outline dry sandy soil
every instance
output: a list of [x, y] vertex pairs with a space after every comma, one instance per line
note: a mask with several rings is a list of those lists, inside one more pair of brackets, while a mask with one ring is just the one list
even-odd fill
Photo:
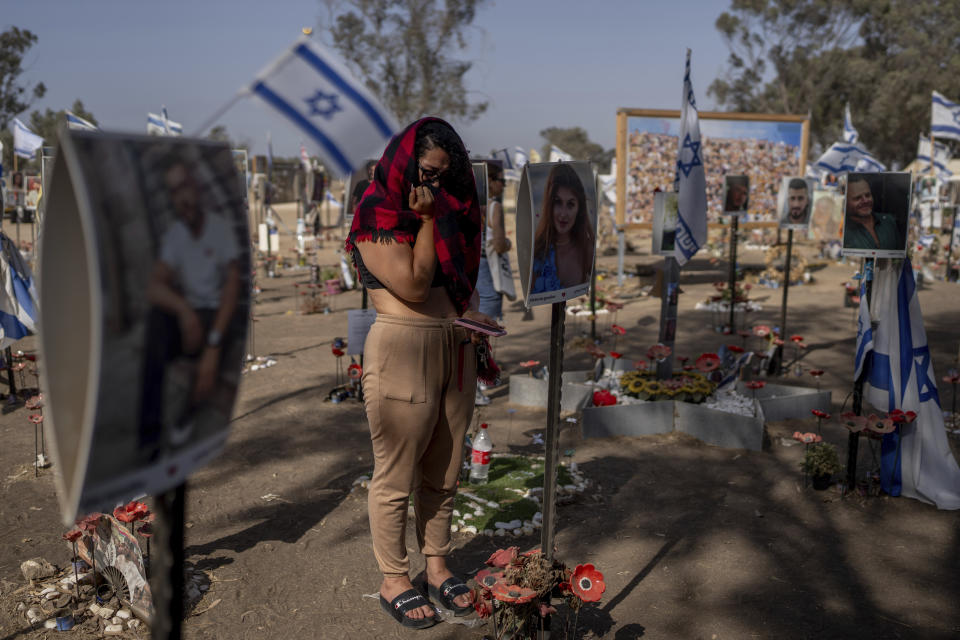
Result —
[[[812, 419], [767, 424], [770, 446], [762, 452], [722, 449], [685, 437], [665, 436], [584, 440], [573, 426], [562, 433], [561, 449], [574, 448], [573, 458], [593, 482], [588, 494], [558, 510], [557, 537], [560, 558], [571, 564], [592, 562], [606, 575], [604, 599], [580, 613], [577, 637], [686, 639], [801, 638], [941, 638], [960, 637], [960, 517], [913, 500], [838, 494], [804, 489], [798, 467], [802, 446], [786, 446], [781, 437], [816, 426]], [[388, 638], [412, 636], [385, 615], [374, 598], [380, 580], [370, 545], [365, 490], [351, 491], [353, 480], [373, 467], [364, 411], [356, 401], [334, 404], [324, 401], [336, 378], [330, 340], [347, 334], [346, 311], [361, 306], [358, 291], [334, 297], [330, 314], [298, 315], [294, 283], [308, 279], [305, 271], [287, 271], [276, 279], [259, 278], [263, 291], [256, 306], [255, 347], [257, 355], [273, 354], [278, 365], [244, 375], [228, 445], [222, 455], [192, 478], [188, 486], [187, 560], [210, 575], [212, 588], [194, 613], [184, 622], [185, 638]], [[39, 555], [61, 566], [69, 562], [50, 469], [33, 478], [29, 412], [22, 407], [0, 416], [0, 639], [56, 637], [58, 632], [34, 630], [15, 613], [21, 561]], [[833, 391], [832, 413], [837, 414], [849, 391], [855, 330], [852, 309], [842, 307], [842, 284], [854, 271], [853, 266], [830, 263], [815, 273], [816, 283], [790, 289], [790, 333], [803, 333], [809, 346], [803, 366], [827, 370], [822, 384]], [[694, 311], [694, 304], [712, 294], [711, 280], [723, 278], [724, 262], [712, 266], [705, 257], [692, 266], [715, 277], [682, 283], [677, 353], [686, 356], [714, 350], [726, 340], [712, 331], [710, 313]], [[941, 374], [956, 363], [959, 285], [936, 282], [919, 292], [935, 364]], [[537, 452], [530, 435], [544, 430], [545, 412], [509, 405], [507, 385], [488, 392], [494, 402], [481, 410], [498, 451]], [[550, 312], [541, 306], [526, 323], [517, 304], [505, 304], [508, 336], [500, 340], [496, 351], [507, 375], [523, 374], [517, 363], [530, 357], [546, 362]], [[659, 300], [639, 296], [636, 278], [619, 291], [626, 305], [617, 320], [629, 330], [616, 349], [638, 359], [656, 339]], [[451, 567], [462, 576], [474, 573], [497, 545], [497, 539], [457, 535]], [[480, 639], [492, 629], [443, 624], [414, 635], [426, 639]], [[781, 291], [757, 288], [752, 293], [764, 307], [751, 321], [778, 325]], [[566, 349], [565, 369], [585, 368], [591, 360], [581, 349]], [[845, 451], [847, 432], [834, 421], [824, 426], [825, 437]], [[644, 252], [627, 256], [627, 267], [657, 262]], [[336, 242], [329, 241], [320, 252], [320, 263], [333, 264]], [[861, 446], [861, 473], [875, 466], [869, 446]], [[741, 258], [746, 265], [762, 263], [761, 253], [746, 251]], [[951, 389], [941, 382], [941, 396], [948, 407]], [[532, 548], [539, 537], [509, 542]], [[600, 268], [613, 270], [616, 258], [605, 257]], [[614, 278], [599, 284], [615, 295]], [[423, 570], [422, 558], [413, 553], [415, 571]], [[790, 382], [813, 386], [806, 375]], [[95, 637], [82, 629], [73, 636]], [[568, 339], [579, 330], [570, 323]]]

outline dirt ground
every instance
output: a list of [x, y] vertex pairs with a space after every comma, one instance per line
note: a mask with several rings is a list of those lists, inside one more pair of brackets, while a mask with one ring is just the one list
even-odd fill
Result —
[[[582, 440], [575, 425], [566, 422], [561, 441], [592, 483], [575, 503], [558, 508], [557, 555], [571, 565], [592, 562], [604, 573], [607, 589], [599, 605], [586, 607], [579, 615], [577, 637], [685, 639], [797, 638], [944, 638], [960, 636], [960, 517], [911, 499], [849, 496], [803, 488], [798, 466], [803, 446], [788, 446], [791, 432], [816, 427], [812, 419], [767, 424], [770, 446], [762, 452], [721, 449], [678, 435]], [[184, 625], [186, 638], [372, 638], [479, 639], [493, 630], [445, 624], [414, 634], [394, 623], [367, 594], [376, 594], [380, 579], [371, 549], [364, 489], [351, 491], [354, 480], [373, 468], [369, 437], [361, 405], [352, 399], [337, 405], [323, 400], [335, 383], [336, 364], [329, 347], [333, 338], [347, 334], [347, 310], [360, 307], [359, 291], [333, 296], [331, 314], [300, 315], [294, 283], [308, 280], [308, 271], [287, 270], [275, 279], [258, 278], [261, 288], [254, 326], [256, 355], [274, 355], [277, 366], [245, 374], [226, 451], [189, 480], [186, 559], [209, 576], [212, 587]], [[57, 637], [57, 631], [33, 630], [15, 610], [22, 561], [39, 555], [62, 567], [69, 562], [50, 468], [34, 479], [28, 411], [21, 406], [0, 416], [0, 640]], [[816, 283], [790, 288], [789, 332], [805, 335], [804, 367], [826, 369], [821, 385], [833, 391], [832, 414], [838, 414], [851, 388], [855, 310], [842, 307], [842, 286], [856, 267], [830, 262], [814, 274]], [[724, 279], [725, 265], [702, 257], [683, 273], [676, 353], [693, 357], [729, 341], [712, 330], [712, 316], [693, 307], [712, 293], [711, 281]], [[509, 405], [507, 384], [487, 392], [494, 401], [477, 412], [489, 425], [497, 451], [542, 452], [530, 436], [544, 431], [545, 411]], [[934, 281], [919, 293], [937, 373], [956, 365], [959, 285]], [[508, 334], [495, 348], [506, 375], [524, 375], [518, 362], [531, 358], [547, 361], [550, 310], [536, 307], [533, 321], [523, 321], [519, 304], [505, 303]], [[609, 276], [599, 285], [626, 303], [617, 320], [628, 330], [616, 349], [634, 360], [657, 338], [659, 300], [638, 295], [638, 279], [629, 279], [621, 290]], [[480, 569], [488, 555], [500, 546], [534, 547], [540, 536], [517, 540], [455, 535], [452, 569], [465, 577]], [[764, 307], [749, 322], [779, 325], [781, 291], [756, 287], [750, 292]], [[847, 431], [834, 421], [824, 425], [825, 438], [846, 451]], [[591, 359], [584, 351], [567, 347], [564, 369], [586, 368]], [[627, 256], [627, 268], [659, 262], [642, 250]], [[321, 264], [334, 264], [337, 241], [327, 241], [319, 256]], [[861, 443], [860, 473], [874, 467], [872, 450]], [[743, 265], [761, 265], [762, 253], [741, 252]], [[941, 381], [940, 396], [948, 409], [952, 390]], [[601, 258], [600, 269], [614, 271], [616, 257]], [[812, 377], [791, 378], [790, 384], [814, 386]], [[587, 326], [569, 322], [568, 340]], [[423, 569], [422, 556], [412, 554], [415, 572]], [[19, 348], [34, 349], [34, 339], [25, 339]]]

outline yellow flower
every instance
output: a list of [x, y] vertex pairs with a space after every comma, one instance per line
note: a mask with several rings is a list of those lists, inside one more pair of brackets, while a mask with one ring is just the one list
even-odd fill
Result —
[[645, 391], [647, 384], [645, 380], [639, 379], [635, 379], [628, 384], [627, 388], [630, 393], [640, 393]]

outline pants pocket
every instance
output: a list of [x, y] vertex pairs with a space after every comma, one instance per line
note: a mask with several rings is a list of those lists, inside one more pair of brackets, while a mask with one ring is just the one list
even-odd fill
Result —
[[402, 330], [385, 332], [380, 338], [380, 346], [382, 350], [381, 366], [379, 373], [379, 394], [382, 398], [415, 404], [424, 403], [426, 399], [426, 378], [428, 331], [410, 327]]

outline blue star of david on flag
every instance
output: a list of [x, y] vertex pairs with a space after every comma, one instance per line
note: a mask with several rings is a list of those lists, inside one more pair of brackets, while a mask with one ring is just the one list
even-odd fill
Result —
[[681, 150], [681, 154], [683, 150], [690, 149], [692, 156], [691, 161], [685, 164], [679, 156], [677, 163], [678, 167], [683, 173], [685, 177], [689, 177], [691, 170], [698, 166], [702, 166], [702, 162], [698, 154], [701, 146], [701, 141], [692, 141], [691, 137], [688, 133], [685, 138]]
[[318, 115], [328, 120], [330, 120], [336, 112], [344, 110], [338, 103], [336, 94], [326, 94], [318, 89], [313, 96], [305, 99], [306, 102], [310, 108], [310, 115]]
[[930, 400], [934, 400], [939, 406], [939, 397], [936, 384], [931, 379], [929, 375], [931, 368], [931, 355], [928, 347], [914, 349], [914, 357], [917, 380], [917, 384], [920, 402], [924, 402]]

